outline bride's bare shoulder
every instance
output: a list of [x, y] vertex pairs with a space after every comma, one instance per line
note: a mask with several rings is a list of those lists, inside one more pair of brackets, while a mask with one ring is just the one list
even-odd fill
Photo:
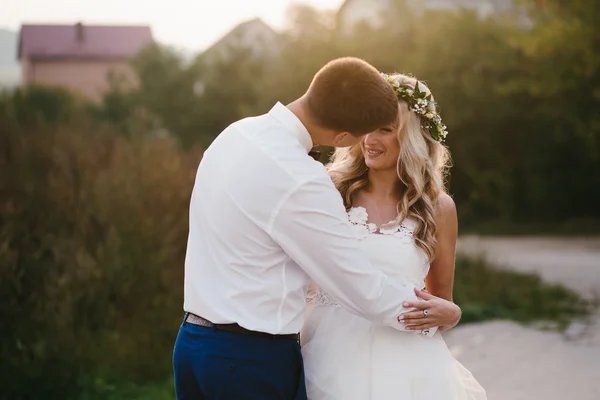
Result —
[[455, 230], [457, 226], [457, 212], [455, 203], [452, 197], [446, 193], [439, 194], [437, 201], [437, 210], [436, 221], [441, 229], [446, 226], [450, 228], [451, 230]]
[[455, 203], [453, 199], [449, 194], [445, 193], [441, 193], [438, 197], [437, 201], [438, 205], [439, 208], [442, 213], [451, 213], [456, 212], [456, 207]]

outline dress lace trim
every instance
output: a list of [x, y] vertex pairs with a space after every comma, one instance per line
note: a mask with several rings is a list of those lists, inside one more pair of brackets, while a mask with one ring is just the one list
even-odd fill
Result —
[[310, 293], [307, 297], [307, 303], [319, 306], [329, 306], [337, 308], [341, 308], [341, 305], [331, 296], [319, 288], [317, 288], [314, 292]]
[[391, 235], [400, 239], [405, 243], [411, 243], [413, 240], [413, 236], [414, 230], [412, 229], [403, 222], [396, 225], [394, 220], [380, 227], [373, 223], [369, 223], [367, 210], [363, 207], [358, 207], [352, 207], [348, 212], [348, 217], [356, 234], [359, 239], [364, 239], [371, 234], [376, 234]]

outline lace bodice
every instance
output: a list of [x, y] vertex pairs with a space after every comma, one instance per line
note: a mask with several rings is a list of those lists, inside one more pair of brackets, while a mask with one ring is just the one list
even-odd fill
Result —
[[[416, 228], [416, 221], [407, 219], [398, 224], [386, 224], [382, 227], [377, 227], [374, 223], [369, 223], [367, 210], [363, 207], [353, 207], [348, 212], [348, 218], [357, 237], [360, 241], [362, 248], [366, 251], [373, 266], [402, 283], [411, 284], [417, 287], [423, 287], [429, 267], [426, 254], [415, 244], [413, 233]], [[317, 306], [326, 306], [341, 307], [334, 298], [320, 288], [316, 288], [308, 293], [307, 300], [309, 304]]]
[[394, 224], [395, 221], [391, 221], [381, 227], [377, 227], [377, 225], [373, 223], [368, 223], [368, 215], [367, 210], [363, 207], [352, 207], [348, 212], [348, 218], [356, 234], [359, 239], [365, 239], [371, 234], [376, 234], [391, 235], [402, 240], [405, 243], [411, 243], [413, 239], [414, 224], [410, 224], [410, 220], [398, 224]]

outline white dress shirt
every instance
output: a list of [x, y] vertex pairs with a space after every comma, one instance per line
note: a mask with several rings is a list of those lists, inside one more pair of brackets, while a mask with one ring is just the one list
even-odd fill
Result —
[[274, 334], [298, 333], [303, 326], [306, 288], [312, 279], [349, 311], [371, 320], [403, 330], [396, 317], [407, 310], [401, 306], [403, 301], [414, 300], [413, 286], [403, 286], [372, 267], [350, 227], [341, 197], [331, 181], [323, 165], [306, 155], [313, 145], [309, 133], [297, 117], [282, 104], [277, 103], [268, 114], [239, 121], [226, 128], [206, 151], [199, 166], [191, 199], [189, 234], [185, 264], [184, 310], [193, 313], [216, 323], [237, 323], [246, 329]]

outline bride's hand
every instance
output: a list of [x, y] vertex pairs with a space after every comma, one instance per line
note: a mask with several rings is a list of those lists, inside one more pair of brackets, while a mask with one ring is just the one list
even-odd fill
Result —
[[[442, 332], [456, 325], [460, 319], [461, 313], [460, 307], [450, 301], [434, 296], [428, 292], [415, 289], [416, 296], [423, 300], [403, 303], [403, 307], [408, 308], [415, 308], [416, 310], [402, 314], [399, 318], [399, 321], [405, 324], [407, 330], [418, 330], [429, 329], [435, 327], [439, 327], [440, 331]], [[428, 312], [424, 313], [425, 309]]]

